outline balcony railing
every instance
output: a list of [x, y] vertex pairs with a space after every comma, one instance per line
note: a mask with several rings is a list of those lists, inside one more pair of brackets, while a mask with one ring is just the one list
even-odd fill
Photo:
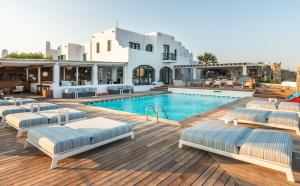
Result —
[[162, 60], [167, 60], [176, 61], [176, 54], [174, 53], [162, 53]]

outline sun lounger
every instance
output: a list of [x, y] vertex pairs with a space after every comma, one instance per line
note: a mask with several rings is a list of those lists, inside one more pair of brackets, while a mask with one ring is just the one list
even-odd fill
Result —
[[19, 137], [25, 132], [34, 127], [39, 127], [45, 125], [52, 125], [56, 124], [60, 125], [68, 122], [72, 122], [84, 119], [86, 118], [86, 116], [85, 112], [76, 110], [75, 109], [61, 108], [62, 109], [58, 109], [42, 111], [34, 113], [30, 112], [27, 112], [12, 114], [7, 115], [5, 123], [4, 122], [5, 127], [8, 125], [13, 127], [17, 129], [18, 130], [17, 137]]
[[253, 100], [247, 103], [246, 106], [248, 108], [253, 108], [267, 110], [274, 110], [290, 112], [297, 112], [300, 118], [300, 105], [299, 103], [289, 102], [277, 102], [277, 101], [275, 98], [273, 102], [272, 99], [269, 99], [269, 101], [267, 100]]
[[31, 145], [36, 147], [48, 155], [52, 158], [51, 168], [55, 168], [58, 161], [63, 159], [98, 147], [112, 142], [117, 140], [131, 136], [134, 139], [134, 134], [132, 129], [132, 125], [125, 123], [112, 120], [101, 117], [96, 118], [78, 121], [64, 125], [65, 126], [56, 125], [41, 127], [34, 128], [29, 130], [26, 142], [24, 147], [26, 148]]
[[20, 106], [10, 105], [8, 106], [0, 106], [0, 111], [1, 123], [4, 123], [5, 119], [8, 114], [11, 114], [23, 112], [27, 112], [27, 109], [24, 108]]
[[227, 113], [226, 116], [231, 117], [235, 117], [235, 124], [240, 123], [246, 123], [250, 124], [261, 125], [269, 127], [280, 128], [282, 129], [295, 130], [297, 135], [300, 135], [299, 128], [299, 118], [297, 113], [290, 112], [276, 111], [261, 110], [257, 109], [243, 108], [237, 108]]
[[7, 106], [12, 104], [9, 102], [10, 101], [0, 99], [0, 106]]
[[21, 105], [31, 103], [39, 103], [39, 101], [35, 99], [27, 98], [19, 98], [9, 97], [5, 97], [6, 99], [6, 101], [10, 102], [11, 105]]
[[261, 129], [254, 129], [254, 130], [244, 127], [233, 125], [222, 124], [218, 121], [206, 121], [190, 128], [184, 130], [181, 134], [181, 138], [179, 142], [179, 149], [184, 145], [200, 149], [217, 154], [250, 163], [265, 167], [285, 173], [288, 181], [294, 182], [292, 171], [292, 160], [293, 142], [290, 134], [283, 132], [278, 132]]
[[297, 112], [300, 113], [300, 105], [299, 103], [289, 102], [280, 102], [278, 106], [278, 110], [287, 111]]
[[44, 102], [41, 102], [37, 103], [29, 103], [21, 105], [21, 107], [25, 108], [28, 111], [34, 112], [46, 110], [57, 109], [59, 108], [59, 106], [55, 104], [51, 103]]
[[277, 110], [278, 103], [276, 102], [264, 100], [253, 100], [249, 102], [246, 105], [247, 108], [265, 109], [270, 110]]
[[7, 115], [10, 114], [20, 113], [25, 112], [33, 112], [47, 110], [53, 109], [57, 109], [58, 107], [58, 105], [50, 103], [42, 102], [40, 103], [29, 103], [22, 105], [18, 106], [14, 105], [4, 106], [0, 106], [0, 111], [1, 123], [4, 123]]

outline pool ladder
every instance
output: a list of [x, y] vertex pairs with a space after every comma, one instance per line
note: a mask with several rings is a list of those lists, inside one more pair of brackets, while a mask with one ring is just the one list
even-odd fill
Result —
[[155, 106], [151, 104], [152, 105], [148, 105], [146, 108], [146, 120], [150, 119], [149, 118], [149, 107], [152, 108], [152, 109], [154, 112], [156, 116], [156, 122], [158, 123], [159, 110], [163, 110], [162, 111], [164, 114], [167, 120], [168, 118], [168, 117], [163, 106]]

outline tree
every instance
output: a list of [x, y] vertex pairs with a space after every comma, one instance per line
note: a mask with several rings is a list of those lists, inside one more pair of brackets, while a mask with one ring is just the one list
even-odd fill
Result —
[[52, 59], [51, 55], [50, 57], [46, 57], [41, 53], [21, 53], [13, 52], [8, 54], [4, 57], [6, 58], [10, 58], [25, 59]]
[[214, 64], [218, 63], [217, 59], [215, 55], [211, 53], [205, 53], [202, 55], [197, 56], [197, 58], [199, 62], [199, 63], [210, 64]]

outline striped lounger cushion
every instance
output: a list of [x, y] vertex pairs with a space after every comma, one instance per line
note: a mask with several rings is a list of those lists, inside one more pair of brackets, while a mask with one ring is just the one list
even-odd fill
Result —
[[4, 100], [0, 100], [0, 106], [4, 106], [13, 105], [8, 101]]
[[287, 112], [278, 111], [274, 111], [269, 115], [268, 122], [269, 123], [277, 125], [280, 125], [294, 127], [299, 127], [299, 117], [297, 113]]
[[264, 100], [253, 100], [249, 102], [245, 105], [249, 108], [251, 108], [266, 109], [277, 110], [278, 103]]
[[5, 115], [11, 114], [23, 112], [27, 112], [27, 109], [24, 108], [19, 106], [9, 105], [11, 106], [1, 106], [0, 109], [0, 117], [7, 116]]
[[[62, 109], [56, 109], [44, 111], [39, 112], [37, 113], [43, 116], [47, 117], [50, 124], [53, 123], [57, 123], [58, 121], [58, 112], [60, 111], [67, 110], [68, 112], [68, 117], [69, 121], [74, 120], [81, 119], [86, 117], [86, 113], [82, 111], [75, 110], [75, 109], [64, 108]], [[65, 115], [62, 115], [61, 120], [63, 123], [65, 120]]]
[[240, 154], [265, 160], [279, 163], [280, 164], [286, 165], [290, 165], [292, 160], [292, 158], [293, 144], [291, 135], [289, 133], [281, 132], [276, 132], [268, 130], [262, 129], [255, 129], [248, 137], [241, 146], [240, 150]]
[[27, 98], [15, 98], [15, 100], [6, 100], [12, 104], [15, 104], [15, 101], [17, 105], [20, 105], [22, 102], [22, 104], [33, 103], [38, 103], [39, 101], [35, 99]]
[[234, 117], [238, 119], [239, 120], [243, 120], [256, 122], [267, 123], [268, 117], [272, 112], [273, 111], [268, 111], [255, 109], [243, 108], [237, 108], [227, 113], [227, 116], [232, 117]]
[[48, 152], [52, 154], [57, 154], [72, 150], [78, 148], [88, 145], [90, 145], [90, 140], [88, 136], [73, 129], [67, 127], [56, 125], [51, 126], [41, 127], [30, 129], [28, 133], [28, 140], [33, 143], [39, 146]]
[[18, 129], [22, 128], [31, 127], [39, 125], [46, 124], [48, 123], [48, 119], [47, 118], [37, 114], [29, 112], [23, 112], [25, 113], [21, 113], [11, 114], [6, 116], [6, 122], [11, 125], [12, 125]]
[[93, 144], [101, 142], [105, 140], [113, 138], [127, 133], [132, 132], [133, 128], [132, 125], [125, 123], [105, 118], [101, 117], [97, 117], [97, 118], [79, 121], [67, 124], [65, 126], [76, 130], [77, 131], [81, 133], [83, 133], [90, 137], [91, 143]]
[[300, 112], [300, 105], [299, 103], [289, 102], [281, 102], [278, 107], [278, 110], [284, 110], [289, 111]]
[[[44, 102], [38, 103], [40, 106], [40, 111], [47, 110], [55, 109], [59, 108], [59, 106], [55, 104]], [[31, 106], [34, 104], [34, 106], [33, 112], [37, 112], [37, 106], [35, 106], [37, 104], [35, 103], [29, 103], [21, 106], [29, 111], [31, 110]]]
[[220, 124], [220, 121], [206, 121], [192, 127], [184, 130], [181, 134], [181, 138], [182, 140], [205, 146], [224, 151], [231, 153], [238, 154], [239, 150], [239, 144], [244, 141], [251, 131], [251, 129], [239, 126], [231, 125]]

